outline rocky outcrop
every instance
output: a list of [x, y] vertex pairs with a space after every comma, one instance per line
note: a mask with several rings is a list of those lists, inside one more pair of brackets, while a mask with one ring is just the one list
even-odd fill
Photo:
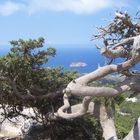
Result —
[[[31, 127], [32, 126], [35, 124], [37, 124], [37, 122], [31, 118], [35, 117], [35, 114], [32, 108], [26, 108], [22, 111], [22, 115], [23, 114], [28, 116], [28, 118], [26, 118], [22, 116], [18, 116], [11, 119], [10, 120], [6, 119], [0, 124], [0, 139], [5, 138], [3, 137], [12, 138], [17, 137], [21, 137], [28, 132], [28, 131]], [[1, 115], [0, 118], [1, 121], [3, 119]], [[2, 115], [3, 110], [0, 110], [1, 112]]]

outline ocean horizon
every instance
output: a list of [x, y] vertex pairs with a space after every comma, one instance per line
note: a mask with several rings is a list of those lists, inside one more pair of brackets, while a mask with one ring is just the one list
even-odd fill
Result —
[[[103, 56], [100, 53], [98, 49], [97, 50], [94, 44], [50, 44], [46, 46], [49, 47], [54, 47], [56, 50], [56, 56], [54, 57], [50, 57], [48, 62], [43, 65], [46, 67], [55, 67], [60, 66], [64, 67], [65, 70], [76, 70], [80, 72], [81, 73], [86, 73], [91, 72], [95, 70], [100, 66], [101, 67], [107, 64], [107, 59]], [[0, 46], [0, 56], [3, 56], [7, 54], [10, 50], [10, 46]], [[121, 63], [122, 59], [117, 59], [113, 62], [116, 63]], [[137, 64], [134, 69], [138, 70], [140, 68], [140, 64]], [[44, 47], [45, 50], [46, 47]]]

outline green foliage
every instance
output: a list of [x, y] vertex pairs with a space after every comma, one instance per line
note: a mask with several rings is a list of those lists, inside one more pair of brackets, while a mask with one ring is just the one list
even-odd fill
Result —
[[59, 120], [54, 122], [50, 122], [50, 124], [49, 124], [39, 131], [32, 130], [29, 134], [32, 138], [32, 139], [37, 140], [44, 140], [48, 139], [53, 140], [103, 140], [102, 135], [102, 131], [99, 122], [94, 118], [90, 118], [89, 116], [84, 118], [79, 118], [72, 120]]
[[122, 139], [128, 134], [131, 129], [132, 129], [133, 125], [139, 116], [140, 109], [139, 105], [140, 107], [140, 102], [135, 103], [129, 102], [125, 102], [127, 101], [123, 102], [122, 102], [119, 107], [119, 112], [121, 112], [125, 114], [123, 115], [122, 115], [117, 112], [116, 113], [116, 117], [115, 115], [116, 120], [115, 123], [116, 121], [116, 125], [118, 136], [118, 138]]
[[[1, 96], [0, 101], [5, 109], [5, 117], [9, 118], [14, 117], [20, 114], [24, 107], [29, 107], [36, 108], [38, 113], [46, 117], [49, 112], [56, 111], [63, 103], [62, 97], [63, 95], [61, 91], [66, 87], [69, 82], [77, 77], [78, 75], [76, 71], [64, 71], [62, 67], [50, 68], [44, 66], [45, 63], [48, 62], [49, 58], [55, 56], [56, 52], [55, 48], [47, 48], [45, 51], [43, 48], [44, 42], [44, 38], [40, 38], [36, 40], [30, 40], [25, 41], [21, 39], [17, 41], [12, 41], [10, 42], [12, 46], [11, 51], [5, 56], [0, 58], [0, 71], [1, 77], [4, 77], [0, 81]], [[102, 131], [99, 122], [93, 118], [89, 117], [84, 118], [86, 119], [82, 118], [70, 121], [62, 120], [54, 122], [50, 122], [45, 129], [45, 139], [46, 137], [50, 138], [54, 140], [62, 139], [66, 139], [68, 136], [72, 139], [79, 140], [79, 139], [83, 140], [92, 139], [102, 139]], [[43, 133], [35, 134], [33, 139], [39, 139], [44, 137]], [[72, 103], [77, 103], [77, 101], [82, 99], [74, 98], [72, 96]], [[44, 99], [39, 97], [44, 96]], [[68, 135], [71, 134], [71, 136]]]
[[[77, 72], [73, 71], [64, 71], [62, 67], [50, 68], [44, 67], [44, 64], [47, 63], [50, 57], [54, 57], [57, 51], [53, 48], [43, 48], [45, 42], [44, 38], [39, 38], [36, 40], [32, 40], [30, 39], [26, 41], [21, 39], [17, 41], [12, 41], [10, 42], [12, 46], [11, 51], [5, 56], [0, 58], [0, 73], [1, 77], [0, 84], [1, 96], [0, 100], [1, 104], [6, 105], [4, 104], [9, 105], [8, 109], [11, 110], [7, 112], [12, 112], [12, 114], [14, 114], [21, 111], [23, 106], [30, 107], [36, 107], [40, 113], [45, 114], [49, 111], [53, 112], [52, 111], [52, 107], [55, 109], [63, 103], [62, 100], [62, 95], [63, 97], [62, 91], [66, 86], [68, 82], [77, 77]], [[41, 96], [45, 96], [42, 99]], [[45, 95], [50, 94], [47, 96]]]
[[125, 102], [125, 97], [123, 95], [119, 95], [115, 97], [114, 98], [115, 104], [120, 105], [124, 100]]
[[102, 129], [100, 123], [100, 121], [94, 117], [92, 116], [87, 116], [86, 115], [85, 120], [87, 124], [92, 124], [92, 125], [94, 128], [94, 130], [88, 130], [91, 131], [92, 135], [92, 138], [99, 140], [104, 140], [102, 136], [103, 134]]

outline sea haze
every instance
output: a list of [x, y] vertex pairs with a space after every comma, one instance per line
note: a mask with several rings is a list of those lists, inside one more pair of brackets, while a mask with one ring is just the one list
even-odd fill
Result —
[[[100, 54], [99, 50], [96, 49], [94, 45], [95, 44], [50, 44], [52, 45], [47, 45], [48, 47], [52, 47], [56, 48], [56, 56], [54, 57], [50, 57], [48, 62], [45, 64], [43, 65], [46, 67], [51, 67], [62, 66], [67, 70], [76, 70], [80, 72], [81, 73], [87, 73], [92, 71], [96, 69], [100, 66], [104, 66], [106, 64], [107, 60]], [[0, 49], [0, 55], [2, 56], [8, 53], [10, 49], [10, 47], [5, 46], [1, 46]], [[121, 59], [116, 59], [114, 63], [121, 63]], [[138, 70], [140, 67], [140, 63], [134, 68]], [[46, 49], [46, 48], [47, 47], [43, 48]]]

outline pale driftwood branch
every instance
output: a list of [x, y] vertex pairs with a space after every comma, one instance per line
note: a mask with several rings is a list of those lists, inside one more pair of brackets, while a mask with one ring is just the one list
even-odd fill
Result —
[[135, 60], [131, 59], [121, 64], [115, 65], [116, 64], [107, 65], [103, 67], [101, 67], [98, 69], [94, 71], [79, 78], [75, 80], [75, 82], [81, 85], [86, 85], [91, 82], [99, 79], [109, 74], [116, 72], [120, 72], [128, 69], [134, 65], [138, 62], [139, 62], [140, 58], [140, 56], [138, 56]]
[[[131, 82], [131, 78], [130, 80], [125, 80], [120, 86], [115, 88], [105, 87], [90, 87], [86, 85], [91, 82], [99, 79], [111, 73], [124, 70], [129, 68], [130, 67], [134, 65], [134, 63], [137, 63], [140, 58], [138, 55], [138, 59], [133, 60], [129, 60], [119, 65], [110, 65], [102, 67], [91, 73], [85, 75], [68, 84], [68, 85], [65, 91], [66, 92], [70, 93], [77, 96], [97, 96], [108, 97], [117, 95], [125, 91], [133, 89], [134, 90], [140, 90], [139, 87], [139, 83], [135, 84], [136, 83]], [[71, 118], [74, 116], [71, 114], [67, 114], [69, 113], [64, 112], [65, 104], [64, 105], [58, 112], [58, 116], [63, 116], [63, 117], [64, 119], [66, 115], [68, 117], [66, 118]], [[73, 115], [75, 116], [82, 116], [83, 114], [83, 112], [76, 112], [78, 113]], [[61, 113], [60, 111], [61, 109]], [[62, 114], [63, 111], [63, 115]]]
[[106, 140], [118, 140], [116, 132], [116, 130], [114, 122], [114, 110], [113, 110], [110, 108], [102, 105], [100, 108], [100, 118], [99, 116], [101, 127], [102, 125], [103, 132], [103, 136], [105, 139]]
[[106, 57], [109, 58], [113, 59], [121, 57], [122, 58], [127, 58], [131, 56], [130, 52], [129, 54], [128, 51], [126, 49], [125, 50], [123, 46], [116, 46], [118, 47], [112, 49], [112, 48], [105, 47], [107, 48], [104, 47], [100, 49], [100, 53]]
[[102, 53], [105, 57], [114, 59], [117, 58], [121, 57], [122, 58], [127, 58], [132, 56], [132, 54], [130, 50], [128, 53], [128, 50], [124, 48], [124, 45], [127, 44], [133, 44], [134, 41], [134, 46], [139, 46], [138, 41], [139, 43], [138, 39], [139, 41], [140, 36], [136, 36], [134, 37], [130, 37], [122, 40], [118, 43], [114, 45], [110, 48], [108, 47], [110, 46], [106, 46], [101, 48], [98, 47], [98, 49], [100, 49], [101, 55]]
[[105, 87], [90, 87], [86, 86], [78, 85], [75, 83], [71, 82], [67, 88], [70, 90], [65, 92], [69, 92], [73, 94], [73, 95], [80, 96], [86, 96], [83, 100], [82, 107], [81, 105], [78, 111], [73, 113], [74, 112], [68, 113], [66, 112], [69, 107], [70, 109], [70, 106], [67, 95], [65, 93], [64, 98], [64, 105], [58, 109], [58, 116], [66, 119], [70, 119], [82, 116], [87, 113], [87, 109], [90, 102], [93, 96], [96, 97], [110, 97], [118, 95], [126, 91], [133, 90], [139, 92], [140, 92], [140, 88], [139, 87], [140, 83], [134, 83], [131, 79], [135, 78], [133, 76], [129, 79], [125, 79], [127, 80], [123, 81], [121, 85], [115, 88]]
[[65, 111], [66, 111], [71, 107], [69, 103], [68, 97], [65, 93], [63, 98], [64, 102], [64, 105], [63, 106], [59, 108], [57, 112], [59, 118], [60, 117], [66, 119], [71, 119], [79, 117], [85, 115], [87, 112], [89, 104], [92, 98], [88, 96], [84, 97], [82, 104], [81, 103], [80, 108], [81, 109], [77, 110], [77, 112], [72, 113], [68, 114], [70, 113], [65, 113]]
[[133, 43], [134, 40], [137, 36], [133, 37], [130, 37], [122, 40], [118, 43], [114, 45], [113, 44], [113, 48], [115, 48], [119, 46], [131, 43]]
[[[98, 103], [90, 102], [91, 98], [92, 97], [85, 97], [82, 103], [83, 104], [79, 104], [71, 106], [70, 105], [68, 99], [67, 95], [64, 95], [64, 105], [60, 108], [59, 109], [56, 115], [64, 119], [72, 119], [83, 116], [83, 115], [88, 114], [92, 115], [96, 117], [100, 120], [101, 125], [103, 129], [103, 136], [108, 140], [110, 139], [117, 140], [117, 137], [115, 129], [114, 119], [113, 112], [110, 107], [106, 107]], [[64, 113], [69, 107], [71, 107], [71, 113]], [[108, 133], [109, 132], [111, 133]]]
[[[120, 64], [113, 64], [98, 68], [98, 69], [88, 74], [81, 76], [81, 77], [74, 80], [68, 84], [66, 89], [65, 90], [66, 93], [70, 93], [77, 96], [81, 96], [85, 97], [82, 104], [81, 105], [77, 105], [79, 109], [75, 112], [73, 109], [75, 108], [73, 107], [70, 109], [73, 110], [69, 113], [67, 112], [69, 107], [71, 107], [69, 103], [68, 99], [66, 95], [64, 97], [64, 105], [58, 109], [58, 111], [55, 115], [65, 119], [72, 119], [77, 117], [82, 116], [87, 113], [96, 114], [95, 110], [97, 111], [94, 103], [90, 102], [91, 101], [91, 97], [110, 97], [118, 95], [124, 92], [125, 91], [132, 90], [138, 92], [140, 91], [139, 84], [140, 86], [140, 82], [133, 80], [137, 77], [134, 75], [129, 75], [131, 76], [127, 79], [126, 79], [117, 87], [112, 88], [108, 87], [92, 87], [87, 84], [100, 79], [104, 77], [109, 74], [116, 72], [120, 73], [126, 70], [127, 70], [136, 64], [140, 61], [140, 36], [136, 36], [138, 37], [127, 38], [129, 39], [124, 40], [120, 43], [116, 44], [114, 48], [117, 50], [110, 51], [106, 45], [105, 47], [105, 51], [109, 51], [107, 55], [113, 57], [114, 54], [115, 57], [120, 57], [126, 54], [121, 53], [121, 51], [125, 49], [122, 47], [119, 48], [118, 46], [123, 45], [127, 43], [133, 42], [133, 47], [131, 51], [130, 59]], [[100, 120], [101, 125], [103, 129], [103, 137], [107, 140], [117, 140], [116, 130], [114, 124], [113, 116], [111, 112], [105, 107], [100, 108], [101, 110], [98, 117]]]

